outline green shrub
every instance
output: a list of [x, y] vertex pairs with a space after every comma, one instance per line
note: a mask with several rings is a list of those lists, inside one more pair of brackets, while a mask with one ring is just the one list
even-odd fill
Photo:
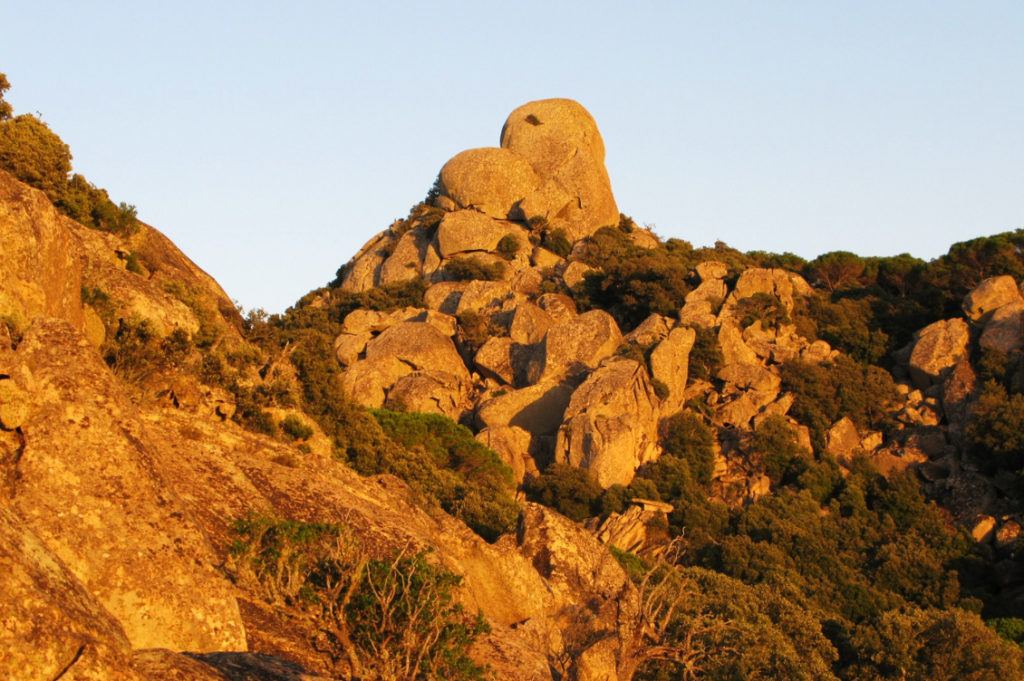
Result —
[[497, 244], [496, 250], [505, 260], [510, 261], [514, 259], [520, 250], [521, 245], [517, 236], [513, 234], [506, 234]]
[[737, 305], [736, 313], [740, 320], [741, 326], [745, 328], [755, 323], [759, 323], [762, 329], [766, 330], [782, 324], [789, 324], [791, 320], [785, 307], [779, 298], [773, 294], [759, 292], [751, 296], [741, 299]]
[[540, 245], [544, 248], [561, 257], [565, 258], [569, 256], [572, 250], [572, 244], [569, 240], [564, 229], [556, 228], [556, 229], [545, 232]]
[[488, 317], [475, 310], [468, 310], [456, 316], [460, 333], [459, 336], [469, 353], [473, 354], [487, 342], [490, 338], [498, 336], [505, 335], [505, 330], [497, 324], [492, 324]]
[[689, 356], [688, 373], [688, 381], [701, 380], [708, 380], [713, 377], [724, 362], [723, 356], [714, 331], [698, 325], [683, 325], [684, 328], [692, 328], [695, 332], [695, 340]]
[[1003, 386], [990, 379], [971, 411], [971, 417], [965, 433], [968, 446], [972, 454], [980, 459], [991, 473], [999, 468], [1016, 471], [1024, 467], [1024, 394], [1009, 394]]
[[770, 415], [759, 424], [747, 446], [754, 458], [762, 463], [766, 473], [774, 484], [778, 484], [788, 477], [787, 474], [802, 472], [800, 468], [794, 465], [797, 458], [810, 458], [810, 453], [799, 445], [796, 435], [785, 417], [777, 415]]
[[111, 201], [106, 191], [95, 187], [79, 174], [72, 175], [72, 157], [69, 147], [40, 119], [30, 113], [13, 117], [10, 104], [2, 100], [2, 95], [9, 87], [8, 81], [0, 73], [0, 168], [9, 172], [18, 180], [43, 191], [60, 212], [89, 227], [124, 235], [134, 233], [139, 227], [134, 207], [122, 203], [119, 207]]
[[600, 513], [599, 502], [604, 491], [591, 471], [585, 469], [557, 463], [551, 465], [538, 476], [525, 480], [524, 488], [529, 499], [554, 509], [573, 520], [579, 522]]
[[698, 415], [688, 409], [675, 415], [669, 420], [667, 432], [662, 443], [665, 452], [686, 462], [693, 477], [698, 483], [705, 485], [710, 483], [714, 470], [714, 454], [715, 434], [713, 429]]
[[306, 440], [314, 434], [314, 429], [300, 418], [294, 414], [290, 414], [280, 423], [280, 428], [285, 437], [291, 441]]
[[518, 518], [519, 509], [514, 498], [514, 480], [512, 470], [503, 464], [497, 454], [476, 440], [468, 429], [441, 415], [374, 410], [372, 414], [387, 437], [398, 446], [376, 450], [373, 460], [360, 458], [350, 462], [362, 474], [391, 473], [397, 475], [446, 511], [458, 518], [487, 540], [492, 541], [513, 529]]
[[456, 281], [471, 281], [475, 280], [490, 281], [500, 281], [504, 275], [504, 267], [500, 262], [487, 263], [477, 258], [459, 258], [448, 261], [443, 268], [450, 278]]

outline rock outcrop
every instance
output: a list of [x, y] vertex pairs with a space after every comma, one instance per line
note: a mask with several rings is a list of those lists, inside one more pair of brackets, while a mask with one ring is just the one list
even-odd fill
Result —
[[574, 392], [564, 415], [564, 423], [559, 429], [555, 455], [556, 461], [591, 470], [601, 485], [607, 487], [615, 484], [628, 485], [638, 467], [657, 458], [660, 452], [657, 442], [657, 425], [659, 417], [659, 403], [645, 369], [636, 362], [628, 359], [614, 359], [601, 364]]

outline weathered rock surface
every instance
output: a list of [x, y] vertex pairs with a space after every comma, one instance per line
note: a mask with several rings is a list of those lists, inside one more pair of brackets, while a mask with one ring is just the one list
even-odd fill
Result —
[[388, 393], [384, 404], [388, 409], [439, 414], [458, 421], [463, 411], [463, 405], [469, 395], [465, 382], [455, 375], [444, 371], [432, 370], [420, 370], [408, 374], [397, 379]]
[[663, 416], [668, 416], [680, 410], [685, 402], [685, 395], [689, 366], [689, 355], [695, 342], [696, 332], [691, 328], [674, 328], [651, 352], [649, 362], [653, 378], [662, 382], [668, 389], [669, 393], [662, 402], [661, 409]]
[[573, 394], [558, 433], [555, 461], [591, 470], [603, 487], [619, 484], [628, 485], [639, 466], [659, 457], [656, 427], [660, 413], [659, 403], [645, 369], [635, 361], [626, 359], [613, 359], [604, 363], [589, 376]]
[[133, 672], [130, 644], [120, 625], [48, 547], [26, 527], [18, 517], [4, 505], [0, 505], [0, 667], [10, 681], [35, 681], [39, 679], [109, 679], [142, 680]]
[[[144, 430], [140, 415], [121, 393], [111, 373], [84, 336], [59, 319], [40, 318], [31, 326], [18, 348], [17, 360], [31, 371], [37, 404], [28, 422], [21, 426], [25, 437], [12, 504], [15, 511], [120, 622], [133, 647], [204, 651], [246, 649], [244, 632], [231, 587], [216, 567], [217, 560], [208, 539], [173, 492], [169, 478]], [[132, 512], [111, 513], [113, 501]]]
[[509, 338], [516, 343], [527, 345], [534, 344], [542, 341], [549, 328], [554, 324], [554, 319], [544, 309], [530, 302], [523, 302], [516, 306], [509, 329]]
[[563, 420], [563, 416], [576, 387], [575, 382], [553, 379], [517, 390], [511, 390], [506, 393], [484, 401], [477, 409], [476, 418], [477, 425], [481, 428], [511, 425], [519, 427], [535, 435], [551, 435], [557, 431]]
[[614, 319], [606, 311], [593, 310], [550, 327], [529, 370], [529, 381], [534, 383], [572, 371], [575, 367], [590, 368], [595, 367], [601, 359], [611, 356], [622, 342], [622, 336]]
[[699, 278], [702, 283], [722, 279], [728, 274], [728, 264], [718, 261], [705, 261], [696, 265], [695, 270]]
[[506, 337], [492, 337], [477, 352], [474, 357], [474, 364], [477, 370], [484, 376], [494, 378], [507, 385], [513, 385], [515, 381], [515, 372], [512, 361], [513, 339]]
[[558, 513], [537, 504], [526, 503], [516, 535], [520, 553], [530, 560], [537, 572], [547, 581], [556, 606], [583, 605], [596, 593], [606, 599], [622, 590], [627, 580], [625, 573], [604, 546], [584, 528]]
[[524, 229], [513, 223], [494, 219], [474, 210], [461, 210], [445, 215], [440, 224], [437, 234], [440, 256], [445, 259], [455, 254], [476, 251], [494, 251], [503, 238], [511, 234], [521, 245], [528, 242], [528, 236]]
[[738, 324], [731, 320], [723, 320], [718, 335], [718, 340], [723, 356], [723, 360], [726, 365], [733, 364], [760, 365], [761, 361], [757, 354], [745, 342]]
[[517, 483], [522, 483], [526, 475], [536, 475], [539, 470], [531, 454], [533, 447], [531, 434], [524, 429], [514, 426], [496, 426], [483, 429], [474, 438], [497, 453], [504, 463], [512, 468]]
[[1007, 354], [1019, 351], [1024, 345], [1024, 301], [1018, 299], [1000, 306], [987, 315], [984, 330], [979, 340], [979, 344], [982, 349], [998, 351]]
[[549, 314], [556, 323], [565, 321], [578, 315], [578, 311], [574, 301], [568, 295], [557, 293], [546, 293], [537, 300], [537, 303], [543, 310]]
[[604, 162], [604, 144], [593, 117], [579, 103], [566, 99], [552, 99], [531, 102], [518, 108], [509, 115], [501, 132], [501, 146], [528, 160], [543, 183], [534, 194], [525, 197], [518, 209], [518, 218], [527, 220], [536, 216], [546, 217], [552, 228], [563, 228], [572, 242], [588, 236], [602, 226], [619, 224], [619, 215]]
[[84, 328], [81, 294], [82, 268], [79, 257], [79, 247], [73, 235], [73, 221], [59, 214], [43, 193], [17, 181], [5, 171], [0, 170], [0, 254], [0, 309], [10, 316], [19, 319], [25, 327], [33, 317], [44, 315], [65, 319], [80, 329]]
[[539, 188], [542, 182], [527, 159], [512, 150], [501, 148], [479, 148], [461, 152], [446, 163], [440, 172], [441, 196], [450, 200], [452, 209], [473, 209], [493, 218], [506, 219], [516, 204]]
[[469, 374], [452, 340], [433, 326], [424, 322], [402, 322], [387, 329], [367, 344], [365, 352], [367, 362], [386, 361], [391, 358], [409, 366], [411, 370], [433, 370], [446, 372], [455, 376], [462, 380], [469, 380]]
[[841, 465], [847, 465], [851, 462], [855, 452], [860, 448], [861, 440], [855, 425], [849, 418], [845, 417], [834, 424], [826, 434], [826, 451], [833, 455]]
[[963, 303], [963, 311], [971, 321], [983, 325], [995, 310], [1007, 304], [1021, 301], [1021, 295], [1016, 282], [1012, 277], [1005, 275], [986, 279], [965, 296]]
[[950, 319], [936, 322], [919, 331], [910, 359], [909, 370], [915, 385], [922, 390], [941, 382], [946, 374], [967, 352], [970, 336], [967, 324], [962, 319]]

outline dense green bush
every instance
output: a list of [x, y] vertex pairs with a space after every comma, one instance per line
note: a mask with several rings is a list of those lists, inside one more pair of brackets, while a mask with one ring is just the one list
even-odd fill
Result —
[[845, 355], [840, 355], [831, 363], [822, 365], [797, 361], [789, 362], [782, 366], [783, 389], [793, 392], [796, 398], [790, 414], [803, 424], [809, 427], [815, 449], [824, 450], [824, 434], [840, 417], [847, 416], [860, 428], [887, 428], [889, 414], [900, 398], [891, 374], [878, 367], [861, 364]]
[[314, 434], [314, 429], [300, 418], [294, 414], [290, 414], [282, 420], [280, 427], [282, 432], [286, 438], [292, 441], [302, 440], [306, 440]]
[[478, 258], [459, 258], [450, 260], [444, 265], [444, 272], [454, 281], [471, 281], [475, 280], [488, 281], [499, 281], [504, 277], [505, 267], [499, 262], [488, 263]]
[[517, 236], [513, 234], [507, 234], [500, 239], [496, 247], [496, 251], [507, 261], [513, 260], [520, 250], [521, 245]]
[[363, 474], [392, 473], [401, 477], [490, 542], [514, 528], [520, 510], [514, 499], [515, 488], [512, 470], [503, 464], [497, 454], [474, 439], [470, 430], [441, 415], [373, 410], [373, 415], [388, 438], [400, 446], [382, 450], [376, 460], [358, 460], [351, 462]]
[[1005, 388], [994, 380], [990, 380], [972, 408], [971, 419], [965, 433], [967, 442], [972, 454], [979, 458], [991, 473], [999, 468], [1016, 471], [1024, 467], [1024, 395], [1019, 393], [1009, 394]]
[[58, 210], [86, 226], [123, 235], [131, 234], [138, 229], [135, 207], [122, 203], [118, 206], [111, 201], [106, 191], [95, 187], [79, 174], [72, 175], [72, 156], [69, 148], [49, 126], [34, 115], [24, 114], [12, 118], [12, 107], [1, 98], [10, 86], [5, 76], [0, 73], [0, 168], [9, 172], [18, 180], [43, 191]]
[[666, 453], [685, 461], [694, 480], [704, 486], [710, 483], [714, 469], [714, 456], [715, 432], [699, 415], [687, 409], [669, 418], [667, 432], [663, 440], [662, 445]]
[[572, 245], [563, 229], [558, 228], [550, 231], [545, 231], [540, 244], [542, 247], [563, 258], [568, 257], [572, 250]]
[[599, 515], [601, 509], [600, 500], [604, 492], [593, 473], [586, 469], [556, 463], [551, 465], [538, 476], [526, 479], [524, 486], [525, 492], [530, 500], [552, 508], [575, 521], [580, 522], [589, 517]]
[[811, 458], [811, 453], [800, 446], [795, 433], [785, 418], [778, 415], [770, 415], [758, 425], [747, 446], [754, 459], [761, 463], [772, 482], [777, 484], [802, 473], [805, 467], [800, 465]]

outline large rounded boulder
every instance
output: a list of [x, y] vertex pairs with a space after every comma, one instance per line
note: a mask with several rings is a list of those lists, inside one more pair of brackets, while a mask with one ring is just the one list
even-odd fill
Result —
[[564, 229], [569, 239], [575, 241], [590, 235], [600, 227], [618, 224], [619, 214], [604, 161], [605, 153], [604, 143], [593, 117], [582, 105], [570, 99], [551, 99], [532, 102], [513, 110], [502, 129], [501, 146], [527, 159], [543, 183], [536, 192], [524, 198], [518, 208], [519, 219], [545, 218], [552, 228]]
[[542, 183], [528, 160], [513, 151], [499, 148], [480, 148], [465, 151], [455, 156], [444, 165], [440, 174], [441, 204], [450, 210], [472, 208], [493, 218], [505, 219], [517, 203], [540, 187]]

